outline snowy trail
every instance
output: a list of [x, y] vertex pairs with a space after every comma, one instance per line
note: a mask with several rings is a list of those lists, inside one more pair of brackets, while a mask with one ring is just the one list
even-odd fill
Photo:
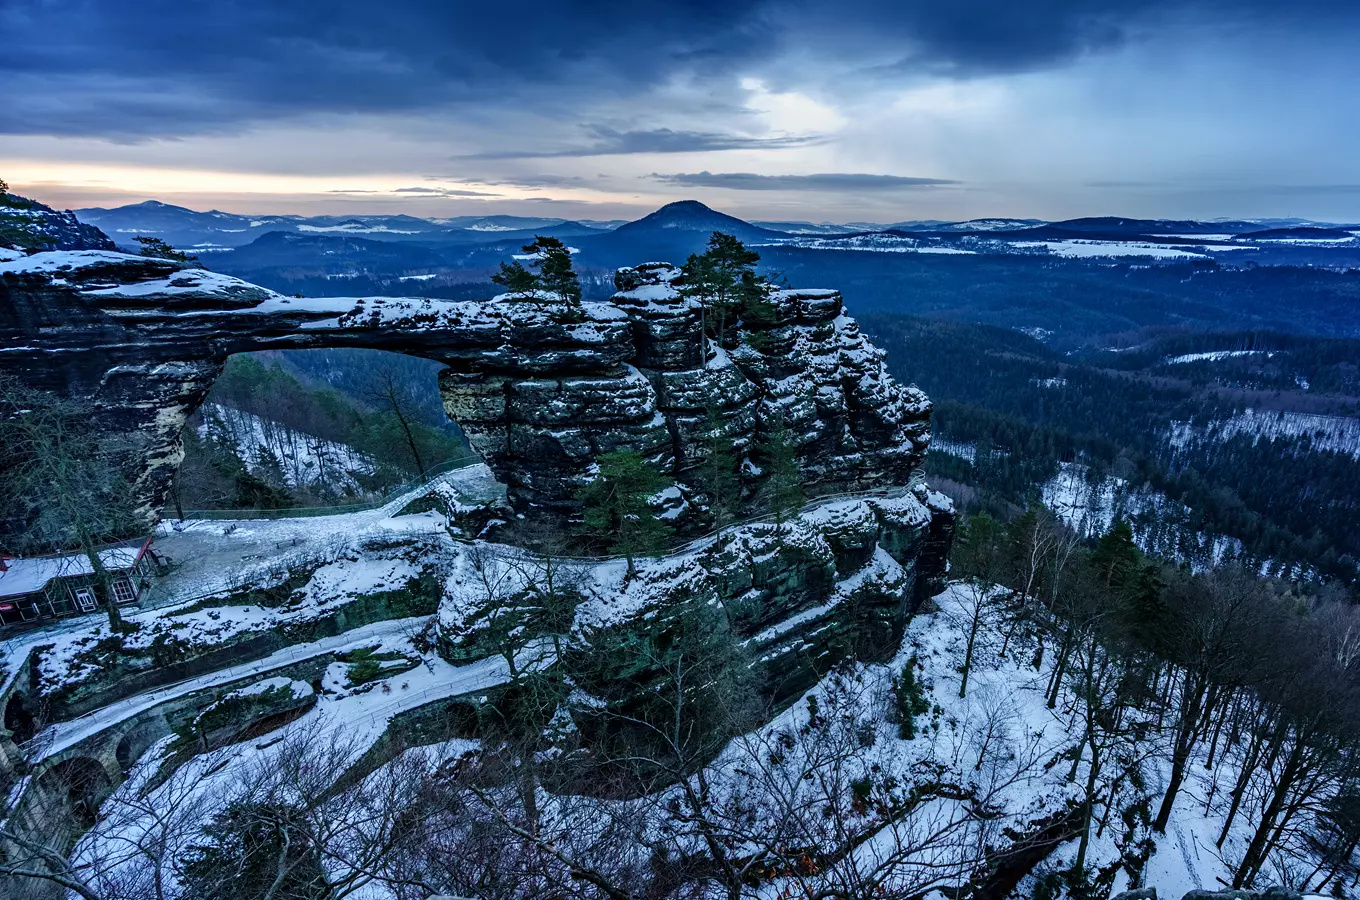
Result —
[[478, 463], [452, 470], [424, 484], [417, 485], [380, 507], [349, 513], [269, 519], [228, 519], [163, 521], [158, 528], [154, 548], [176, 562], [176, 569], [156, 582], [142, 605], [147, 608], [167, 606], [230, 590], [264, 576], [284, 557], [314, 555], [338, 544], [351, 545], [369, 535], [444, 535], [444, 518], [434, 513], [396, 517], [397, 513], [415, 499], [443, 485], [470, 504], [493, 498], [499, 486], [486, 464]]
[[259, 660], [217, 671], [125, 699], [75, 719], [50, 726], [33, 739], [34, 751], [29, 762], [37, 763], [113, 726], [157, 705], [207, 688], [219, 686], [239, 679], [285, 667], [309, 659], [335, 652], [353, 649], [408, 633], [421, 627], [429, 618], [422, 616], [376, 623], [311, 643], [287, 647]]

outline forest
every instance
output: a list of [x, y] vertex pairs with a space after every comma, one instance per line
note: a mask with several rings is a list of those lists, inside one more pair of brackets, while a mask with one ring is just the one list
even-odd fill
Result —
[[436, 379], [438, 364], [396, 354], [358, 350], [278, 351], [232, 356], [201, 409], [184, 429], [185, 459], [176, 479], [175, 497], [180, 509], [277, 509], [363, 502], [471, 454], [464, 440], [439, 407]]
[[[865, 330], [886, 350], [897, 378], [919, 384], [935, 402], [934, 426], [938, 437], [978, 448], [971, 461], [932, 451], [928, 471], [969, 488], [964, 505], [1009, 517], [1036, 497], [1037, 486], [1055, 473], [1060, 462], [1076, 461], [1138, 484], [1148, 484], [1189, 508], [1196, 528], [1242, 540], [1248, 556], [1301, 562], [1349, 582], [1357, 576], [1360, 550], [1354, 525], [1360, 515], [1360, 460], [1354, 448], [1318, 444], [1309, 433], [1233, 434], [1209, 439], [1190, 424], [1222, 421], [1253, 405], [1287, 411], [1294, 407], [1336, 414], [1354, 411], [1354, 381], [1360, 342], [1271, 334], [1168, 335], [1130, 353], [1061, 353], [1027, 334], [1000, 328], [889, 314], [864, 315]], [[1261, 355], [1167, 365], [1166, 360], [1199, 352], [1234, 350], [1261, 346]], [[1275, 390], [1283, 374], [1307, 380], [1310, 389]], [[1172, 442], [1173, 424], [1182, 422], [1189, 440]]]

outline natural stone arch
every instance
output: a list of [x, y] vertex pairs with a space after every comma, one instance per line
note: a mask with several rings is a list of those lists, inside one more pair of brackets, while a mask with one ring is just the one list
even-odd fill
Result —
[[160, 718], [134, 725], [118, 741], [114, 749], [114, 758], [123, 776], [126, 777], [139, 759], [156, 742], [170, 733], [168, 725]]
[[[68, 844], [96, 823], [99, 808], [112, 792], [117, 783], [99, 760], [88, 756], [75, 756], [55, 763], [45, 769], [26, 798], [27, 811], [30, 817], [41, 817], [50, 823], [46, 833], [54, 837], [63, 837]], [[64, 823], [69, 831], [65, 836], [58, 836], [51, 829], [51, 824]]]
[[[721, 438], [742, 449], [776, 415], [795, 435], [808, 493], [905, 483], [924, 458], [930, 405], [919, 391], [897, 385], [887, 373], [882, 354], [865, 340], [834, 291], [778, 291], [771, 295], [773, 314], [757, 350], [745, 344], [703, 355], [699, 307], [674, 289], [679, 270], [662, 263], [619, 271], [611, 303], [586, 303], [576, 316], [522, 301], [455, 302], [415, 298], [291, 299], [229, 277], [165, 261], [98, 251], [38, 254], [0, 276], [0, 304], [15, 311], [10, 321], [0, 320], [0, 342], [11, 348], [0, 362], [32, 386], [93, 399], [105, 429], [126, 436], [148, 520], [161, 508], [182, 455], [178, 438], [187, 416], [200, 405], [230, 355], [251, 350], [352, 347], [389, 350], [442, 362], [440, 385], [445, 409], [503, 484], [517, 513], [569, 516], [599, 454], [621, 449], [639, 450], [683, 489], [703, 456], [715, 411]], [[700, 515], [676, 520], [680, 527], [705, 525]]]

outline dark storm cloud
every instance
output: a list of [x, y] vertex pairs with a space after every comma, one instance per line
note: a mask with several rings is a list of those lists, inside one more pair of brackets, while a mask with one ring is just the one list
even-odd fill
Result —
[[764, 149], [815, 145], [825, 140], [817, 136], [754, 137], [724, 133], [675, 130], [667, 128], [622, 131], [602, 126], [591, 126], [586, 129], [595, 139], [588, 145], [553, 150], [488, 152], [456, 157], [462, 159], [513, 159], [581, 157], [639, 154], [698, 152], [739, 149]]
[[709, 187], [750, 190], [877, 191], [922, 188], [957, 184], [958, 182], [944, 179], [857, 173], [827, 173], [804, 175], [763, 175], [751, 173], [712, 173], [706, 171], [698, 173], [654, 174], [650, 177], [665, 183], [686, 187]]
[[[162, 0], [116, 3], [93, 0], [5, 0], [0, 3], [0, 93], [5, 99], [0, 131], [135, 138], [236, 130], [252, 122], [317, 113], [380, 113], [441, 109], [453, 116], [479, 108], [520, 109], [566, 116], [589, 100], [634, 98], [674, 78], [710, 80], [789, 57], [807, 61], [781, 77], [820, 78], [816, 59], [832, 59], [891, 71], [943, 71], [961, 75], [1045, 67], [1124, 42], [1175, 14], [1247, 27], [1270, 15], [1285, 26], [1318, 28], [1357, 11], [1350, 0], [1078, 0], [845, 0], [836, 4], [771, 0], [553, 2], [487, 3], [482, 0], [224, 0], [209, 3]], [[600, 132], [588, 152], [668, 152], [677, 145], [703, 150], [703, 132]]]
[[532, 0], [515, 4], [460, 0], [390, 0], [380, 5], [354, 0], [223, 0], [209, 4], [154, 0], [123, 4], [76, 0], [7, 0], [0, 4], [0, 29], [5, 45], [0, 57], [0, 92], [8, 103], [0, 122], [3, 132], [149, 136], [230, 129], [242, 122], [312, 113], [392, 112], [470, 103], [570, 106], [579, 96], [637, 92], [678, 70], [698, 66], [715, 73], [773, 42], [750, 0], [677, 4], [663, 0], [578, 4]]

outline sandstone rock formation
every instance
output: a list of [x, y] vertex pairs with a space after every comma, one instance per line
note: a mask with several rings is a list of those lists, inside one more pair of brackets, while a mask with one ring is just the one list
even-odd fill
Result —
[[[758, 333], [735, 327], [724, 347], [700, 339], [700, 309], [676, 290], [679, 270], [660, 262], [620, 271], [611, 303], [585, 303], [582, 321], [566, 321], [538, 303], [504, 297], [479, 303], [412, 298], [289, 298], [227, 276], [173, 262], [104, 251], [42, 252], [0, 263], [0, 367], [30, 385], [92, 400], [107, 431], [126, 438], [148, 519], [163, 505], [182, 453], [178, 437], [186, 418], [202, 401], [231, 353], [271, 348], [370, 347], [426, 357], [448, 365], [439, 378], [445, 407], [507, 487], [510, 502], [521, 514], [568, 517], [577, 511], [576, 493], [592, 476], [598, 455], [621, 448], [640, 451], [675, 484], [661, 499], [682, 530], [702, 531], [709, 522], [696, 475], [712, 428], [741, 453], [765, 430], [780, 424], [792, 435], [809, 497], [907, 483], [928, 447], [930, 403], [917, 388], [898, 386], [833, 290], [780, 290], [770, 294], [774, 314]], [[749, 466], [745, 498], [755, 497], [761, 475]]]
[[115, 243], [96, 227], [81, 223], [71, 211], [60, 212], [36, 201], [0, 191], [0, 261], [17, 257], [23, 253], [44, 250], [117, 250]]

